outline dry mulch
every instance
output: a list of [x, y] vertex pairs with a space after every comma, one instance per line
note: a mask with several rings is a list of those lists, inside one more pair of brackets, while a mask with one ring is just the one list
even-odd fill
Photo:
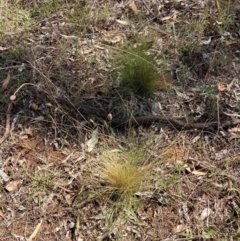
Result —
[[[240, 208], [239, 195], [239, 110], [239, 39], [236, 22], [238, 18], [237, 13], [235, 21], [228, 29], [231, 39], [226, 35], [219, 36], [214, 27], [206, 27], [203, 41], [189, 54], [184, 47], [184, 40], [192, 36], [188, 29], [178, 42], [174, 41], [171, 28], [174, 24], [176, 33], [183, 31], [183, 24], [200, 18], [203, 6], [195, 1], [163, 2], [147, 1], [137, 1], [129, 7], [128, 1], [102, 1], [91, 3], [82, 3], [81, 7], [87, 10], [87, 19], [77, 23], [69, 21], [71, 13], [67, 11], [57, 12], [52, 16], [40, 20], [26, 34], [6, 35], [1, 44], [7, 49], [1, 52], [0, 60], [1, 68], [0, 76], [3, 81], [9, 72], [11, 79], [7, 87], [1, 92], [1, 124], [0, 169], [1, 184], [0, 201], [0, 240], [182, 240], [239, 240], [239, 212]], [[128, 151], [126, 141], [129, 135], [145, 143], [148, 160], [158, 160], [151, 171], [146, 190], [137, 192], [134, 197], [142, 204], [129, 210], [119, 202], [100, 195], [101, 185], [97, 167], [103, 153], [109, 149], [121, 148]], [[154, 35], [149, 44], [151, 51], [158, 55], [165, 54], [168, 60], [167, 71], [172, 88], [165, 90], [157, 90], [153, 98], [132, 95], [123, 98], [112, 75], [114, 55], [120, 51], [124, 42], [133, 39], [139, 35], [143, 37]], [[88, 152], [87, 143], [97, 125], [99, 129], [99, 140], [92, 152]], [[16, 94], [16, 99], [11, 102], [11, 116], [7, 111], [10, 101], [9, 99], [20, 85], [28, 82]], [[22, 45], [21, 54], [9, 59], [11, 49], [17, 45]], [[227, 55], [226, 62], [219, 66], [213, 59], [221, 59]], [[114, 120], [123, 120], [129, 125], [114, 125]], [[128, 124], [133, 120], [141, 124], [134, 127]], [[128, 110], [136, 116], [132, 119], [127, 117]], [[107, 17], [101, 16], [105, 9], [110, 13]], [[106, 118], [110, 112], [113, 117], [112, 122]], [[147, 125], [139, 118], [148, 118]], [[177, 52], [184, 49], [182, 56]], [[227, 127], [223, 123], [231, 123]], [[217, 66], [211, 68], [212, 63]]]

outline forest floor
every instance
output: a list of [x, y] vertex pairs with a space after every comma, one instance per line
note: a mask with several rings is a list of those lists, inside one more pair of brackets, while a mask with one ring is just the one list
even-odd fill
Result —
[[[0, 102], [0, 241], [20, 240], [35, 241], [58, 240], [74, 241], [97, 240], [137, 240], [141, 241], [160, 240], [240, 240], [240, 48], [240, 6], [238, 1], [228, 0], [175, 0], [171, 1], [141, 0], [130, 1], [104, 0], [95, 1], [73, 0], [0, 0], [0, 79], [1, 83]], [[153, 75], [155, 79], [153, 86], [151, 80]], [[143, 51], [138, 55], [134, 50]]]

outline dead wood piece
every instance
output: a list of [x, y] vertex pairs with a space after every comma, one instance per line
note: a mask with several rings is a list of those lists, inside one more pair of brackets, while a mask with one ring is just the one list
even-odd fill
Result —
[[120, 119], [113, 119], [111, 123], [118, 126], [123, 125], [129, 123], [134, 125], [147, 124], [154, 122], [160, 122], [164, 123], [171, 124], [171, 126], [177, 129], [186, 130], [195, 130], [193, 129], [200, 130], [210, 130], [211, 128], [216, 129], [217, 129], [219, 124], [220, 129], [221, 128], [227, 128], [235, 125], [240, 124], [240, 120], [226, 121], [222, 123], [215, 122], [197, 123], [193, 123], [191, 124], [165, 116], [160, 115], [156, 116], [141, 116], [135, 117], [131, 119], [124, 119], [126, 118]]
[[[217, 121], [213, 122], [199, 123], [186, 123], [182, 121], [175, 119], [165, 115], [160, 115], [154, 116], [148, 115], [150, 116], [140, 116], [128, 118], [124, 117], [123, 118], [119, 118], [113, 117], [111, 121], [109, 123], [114, 126], [133, 125], [140, 125], [149, 124], [153, 122], [160, 122], [164, 123], [169, 124], [174, 128], [180, 130], [194, 130], [209, 131], [212, 129], [227, 128], [240, 124], [240, 120], [236, 119], [236, 120], [227, 121], [220, 123]], [[109, 114], [102, 110], [95, 108], [85, 106], [81, 105], [82, 106], [75, 106], [75, 107], [81, 114], [89, 116], [91, 115], [99, 117], [105, 120], [107, 120], [107, 115]], [[70, 104], [65, 100], [61, 99], [58, 99], [68, 105]], [[71, 106], [72, 108], [72, 103]]]

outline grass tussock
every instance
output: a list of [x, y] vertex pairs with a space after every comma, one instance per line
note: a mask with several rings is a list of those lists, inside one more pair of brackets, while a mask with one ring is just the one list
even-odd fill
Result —
[[145, 177], [149, 168], [146, 165], [142, 164], [141, 156], [137, 153], [133, 154], [132, 152], [126, 153], [121, 152], [119, 153], [108, 153], [105, 156], [104, 154], [102, 167], [100, 172], [100, 176], [103, 181], [104, 185], [103, 184], [104, 192], [111, 196], [116, 197], [119, 199], [126, 201], [130, 200], [133, 196], [135, 192], [140, 191], [144, 188]]
[[119, 76], [120, 74], [121, 82], [120, 87], [126, 92], [131, 92], [140, 95], [147, 95], [151, 94], [159, 89], [159, 87], [163, 88], [164, 86], [166, 87], [165, 83], [164, 78], [161, 78], [165, 71], [164, 68], [159, 68], [156, 63], [153, 56], [148, 52], [145, 43], [141, 46], [134, 47], [130, 47], [125, 51], [118, 54], [116, 58], [116, 63]]

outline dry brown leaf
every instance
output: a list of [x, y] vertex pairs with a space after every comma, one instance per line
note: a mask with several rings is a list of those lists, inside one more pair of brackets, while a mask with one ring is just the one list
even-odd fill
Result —
[[228, 46], [233, 44], [237, 44], [240, 43], [240, 40], [236, 39], [238, 40], [232, 40], [226, 41], [226, 45]]
[[204, 172], [196, 170], [191, 170], [191, 168], [189, 167], [187, 167], [186, 170], [194, 175], [198, 176], [202, 176], [207, 174], [208, 173]]
[[193, 174], [197, 176], [202, 176], [208, 174], [205, 172], [195, 170], [191, 172]]
[[136, 5], [134, 1], [133, 2], [129, 4], [130, 9], [134, 12], [135, 16], [136, 15], [138, 14], [138, 10]]
[[33, 134], [33, 129], [31, 128], [26, 128], [25, 131], [26, 134], [30, 136], [34, 135]]
[[3, 219], [5, 217], [4, 213], [0, 210], [0, 215]]
[[122, 37], [120, 36], [116, 36], [111, 40], [110, 40], [112, 44], [113, 42], [113, 44], [121, 41], [122, 39]]
[[87, 49], [85, 49], [80, 51], [81, 53], [81, 54], [85, 55], [89, 54], [93, 52], [93, 49], [91, 48]]
[[240, 127], [236, 127], [228, 129], [228, 132], [240, 132]]
[[232, 135], [234, 136], [230, 136], [228, 139], [228, 141], [230, 141], [234, 139], [240, 139], [240, 135]]
[[9, 48], [5, 47], [0, 46], [0, 51], [5, 51]]
[[38, 105], [34, 103], [33, 104], [32, 102], [31, 107], [34, 111], [37, 111], [38, 109]]
[[73, 199], [72, 195], [68, 194], [65, 195], [65, 199], [67, 203], [67, 204], [71, 205], [73, 200]]
[[172, 233], [174, 234], [179, 233], [185, 231], [188, 227], [188, 225], [180, 224], [182, 225], [179, 225], [176, 227], [172, 229]]
[[20, 140], [25, 140], [29, 138], [28, 135], [22, 135], [20, 136], [19, 137]]
[[160, 102], [156, 103], [158, 104], [158, 108], [159, 110], [163, 110], [163, 108]]
[[161, 18], [161, 21], [166, 21], [172, 18], [172, 14], [171, 16], [168, 16]]
[[9, 73], [8, 74], [6, 78], [7, 79], [4, 79], [1, 89], [1, 91], [4, 91], [8, 86], [11, 79], [11, 77]]
[[226, 89], [225, 85], [220, 82], [217, 84], [218, 90], [218, 91], [222, 92], [223, 91]]
[[240, 116], [239, 114], [235, 112], [233, 113], [229, 113], [223, 112], [224, 114], [228, 116], [235, 117], [239, 118]]
[[129, 22], [124, 20], [118, 20], [117, 18], [116, 22], [118, 22], [118, 23], [126, 26], [129, 25]]
[[72, 36], [68, 36], [63, 34], [60, 34], [63, 38], [68, 39], [78, 39], [78, 37], [77, 36], [73, 36], [72, 34]]
[[175, 21], [177, 18], [177, 13], [175, 12], [172, 16], [172, 20]]
[[1, 168], [0, 170], [0, 175], [1, 179], [2, 179], [6, 182], [8, 182], [10, 178]]
[[36, 236], [38, 233], [40, 229], [42, 224], [42, 219], [39, 224], [38, 222], [38, 224], [33, 232], [29, 238], [28, 241], [32, 241]]
[[94, 45], [94, 47], [98, 49], [102, 50], [106, 49], [103, 47], [98, 45]]
[[200, 221], [201, 219], [202, 221], [208, 217], [209, 217], [209, 216], [212, 212], [213, 211], [209, 208], [205, 208], [202, 212], [200, 217]]
[[103, 40], [108, 43], [114, 44], [120, 42], [122, 40], [122, 36], [118, 35], [114, 36], [111, 36], [103, 37]]
[[5, 187], [5, 189], [9, 192], [14, 191], [22, 181], [20, 180], [15, 180], [17, 181], [12, 181], [8, 183]]

